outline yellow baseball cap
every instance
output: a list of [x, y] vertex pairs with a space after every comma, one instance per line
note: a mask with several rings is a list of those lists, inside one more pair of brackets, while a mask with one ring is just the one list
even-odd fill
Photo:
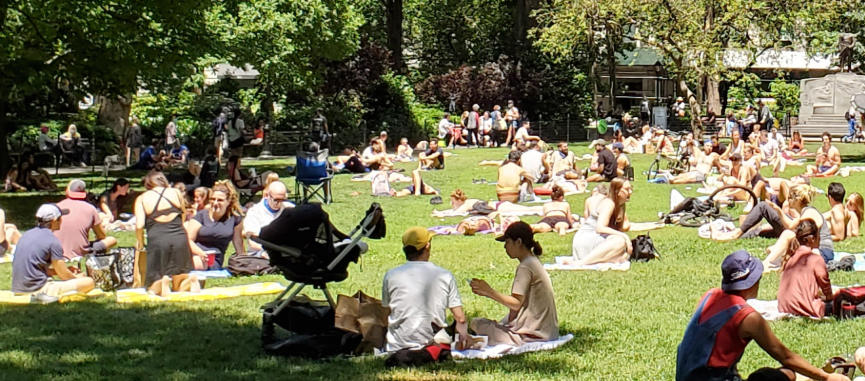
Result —
[[435, 233], [428, 231], [425, 227], [415, 226], [410, 228], [405, 231], [402, 237], [403, 246], [406, 247], [411, 246], [418, 250], [422, 250], [425, 245], [430, 242], [431, 238], [435, 235]]

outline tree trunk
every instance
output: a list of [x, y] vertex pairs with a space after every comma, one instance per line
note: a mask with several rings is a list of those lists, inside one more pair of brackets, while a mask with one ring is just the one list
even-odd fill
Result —
[[537, 26], [537, 21], [530, 15], [533, 11], [539, 8], [540, 4], [539, 0], [517, 0], [514, 13], [514, 29], [515, 37], [518, 43], [519, 48], [516, 52], [519, 54], [527, 52], [531, 45], [528, 38], [528, 31]]
[[8, 149], [8, 135], [14, 131], [14, 126], [12, 126], [7, 115], [7, 111], [9, 108], [5, 101], [0, 100], [0, 173], [4, 174], [4, 179], [6, 174], [12, 166], [13, 164], [10, 159]]
[[688, 86], [684, 78], [681, 75], [678, 79], [679, 90], [686, 95], [690, 108], [692, 131], [694, 132], [695, 138], [699, 138], [698, 135], [702, 129], [700, 118], [701, 112], [701, 107], [695, 95]]
[[706, 90], [707, 94], [707, 110], [713, 112], [717, 116], [722, 116], [724, 115], [722, 107], [722, 103], [720, 93], [720, 83], [713, 78], [709, 77], [707, 79], [707, 86]]
[[[96, 100], [100, 106], [97, 118], [97, 124], [110, 128], [118, 137], [123, 137], [125, 127], [130, 125], [128, 121], [130, 115], [131, 109], [132, 94], [124, 96], [99, 96]], [[120, 121], [122, 118], [123, 122]]]
[[403, 38], [403, 0], [386, 0], [386, 22], [387, 44], [388, 48], [391, 52], [393, 61], [393, 69], [398, 73], [405, 74], [405, 65], [402, 46]]
[[616, 110], [616, 87], [617, 83], [616, 76], [617, 61], [615, 51], [613, 47], [615, 42], [611, 32], [611, 27], [608, 22], [605, 27], [606, 31], [607, 44], [606, 44], [609, 81], [610, 86], [609, 91], [610, 101], [609, 110], [612, 111]]

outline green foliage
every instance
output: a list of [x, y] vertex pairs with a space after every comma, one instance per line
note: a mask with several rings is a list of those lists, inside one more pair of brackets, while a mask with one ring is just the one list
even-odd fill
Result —
[[728, 80], [733, 84], [729, 87], [727, 109], [742, 110], [748, 105], [756, 106], [756, 100], [764, 95], [760, 89], [760, 77], [752, 73], [742, 72], [735, 72], [733, 73], [728, 73]]
[[791, 116], [798, 116], [800, 103], [799, 97], [800, 93], [800, 87], [798, 83], [789, 83], [783, 80], [779, 77], [770, 84], [771, 91], [768, 95], [775, 99], [776, 115], [781, 116], [785, 114]]

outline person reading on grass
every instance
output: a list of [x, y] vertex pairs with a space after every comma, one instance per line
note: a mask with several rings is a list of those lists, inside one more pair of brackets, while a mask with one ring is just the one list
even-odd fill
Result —
[[496, 192], [499, 201], [505, 201], [515, 203], [528, 196], [533, 192], [532, 183], [535, 179], [518, 164], [521, 156], [520, 151], [511, 151], [508, 155], [507, 163], [498, 168], [498, 178], [496, 186]]
[[[196, 270], [218, 270], [222, 269], [229, 243], [233, 243], [236, 255], [246, 255], [242, 232], [243, 216], [236, 191], [229, 182], [224, 180], [216, 183], [213, 188], [211, 198], [210, 208], [198, 212], [185, 226], [187, 233], [194, 266]], [[209, 254], [214, 256], [214, 265], [209, 265]]]
[[439, 145], [439, 140], [436, 138], [432, 138], [428, 149], [418, 155], [419, 161], [422, 169], [444, 169], [444, 153], [442, 149]]
[[597, 160], [596, 167], [592, 170], [596, 173], [585, 178], [587, 182], [608, 182], [612, 180], [616, 177], [617, 162], [614, 153], [605, 147], [606, 141], [602, 139], [597, 139], [590, 145], [590, 149], [594, 149], [597, 156]]
[[[82, 274], [74, 275], [66, 266], [62, 244], [52, 233], [60, 229], [63, 223], [63, 217], [70, 215], [70, 210], [61, 208], [56, 204], [43, 204], [36, 212], [36, 227], [25, 232], [20, 238], [12, 264], [12, 272], [11, 291], [17, 295], [31, 295], [31, 303], [50, 303], [58, 301], [60, 296], [69, 292], [87, 293], [95, 287], [93, 279], [87, 277]], [[56, 275], [61, 280], [55, 281], [52, 277]]]
[[790, 143], [786, 152], [791, 156], [800, 155], [805, 155], [809, 152], [805, 149], [803, 140], [800, 133], [797, 129], [795, 132], [794, 130], [790, 142]]
[[552, 231], [556, 231], [559, 235], [564, 236], [568, 230], [576, 224], [571, 212], [570, 204], [564, 200], [564, 191], [557, 184], [552, 187], [551, 197], [552, 201], [543, 205], [543, 218], [536, 224], [531, 225], [532, 229], [535, 233], [543, 233]]
[[[755, 341], [764, 351], [781, 364], [783, 368], [776, 370], [762, 369], [758, 372], [782, 373], [787, 376], [786, 380], [796, 381], [796, 373], [821, 381], [850, 381], [845, 375], [828, 373], [807, 363], [802, 357], [788, 349], [776, 336], [764, 318], [745, 302], [757, 297], [763, 270], [761, 262], [742, 249], [726, 256], [722, 264], [722, 280], [720, 289], [714, 288], [706, 292], [685, 330], [683, 338], [678, 347], [676, 366], [676, 381], [716, 381], [743, 380], [739, 374], [737, 366], [750, 342]], [[753, 373], [749, 379], [756, 379]]]
[[385, 274], [382, 285], [382, 306], [390, 309], [386, 339], [386, 351], [390, 352], [402, 349], [420, 349], [431, 343], [436, 332], [433, 327], [446, 328], [446, 310], [450, 310], [454, 318], [457, 331], [463, 344], [469, 339], [467, 320], [462, 305], [455, 278], [452, 273], [430, 262], [431, 250], [431, 240], [434, 234], [421, 227], [411, 227], [402, 234], [403, 251], [407, 260], [405, 264], [389, 270]]
[[[183, 224], [185, 204], [184, 195], [177, 189], [171, 188], [166, 178], [161, 172], [152, 171], [144, 177], [144, 185], [147, 190], [137, 198], [135, 204], [137, 252], [135, 264], [136, 284], [141, 282], [138, 256], [146, 255], [146, 268], [143, 285], [150, 293], [165, 297], [173, 291], [189, 291], [194, 293], [201, 292], [197, 276], [189, 274], [194, 268], [189, 248], [188, 237]], [[147, 232], [146, 247], [145, 244], [145, 228]]]
[[840, 168], [842, 161], [839, 149], [831, 144], [831, 134], [828, 132], [824, 132], [821, 137], [823, 144], [817, 151], [815, 159], [815, 165], [810, 165], [806, 167], [806, 170], [809, 175], [816, 177], [830, 177], [835, 175]]
[[843, 185], [839, 183], [834, 182], [829, 184], [826, 194], [830, 206], [830, 210], [823, 214], [824, 220], [828, 222], [833, 242], [839, 242], [845, 240], [848, 236], [848, 228], [851, 217], [856, 218], [854, 214], [848, 211], [844, 203], [844, 199], [846, 191]]
[[626, 232], [630, 230], [630, 224], [626, 212], [626, 203], [630, 200], [633, 190], [629, 181], [621, 178], [615, 178], [610, 184], [608, 194], [602, 197], [592, 197], [594, 204], [587, 204], [587, 215], [573, 239], [572, 250], [573, 259], [577, 265], [589, 265], [601, 263], [622, 263], [628, 260], [632, 249], [631, 239]]
[[[117, 245], [117, 239], [106, 235], [102, 227], [103, 218], [94, 205], [86, 201], [87, 196], [86, 185], [81, 179], [73, 179], [68, 185], [66, 191], [67, 198], [56, 204], [61, 208], [70, 210], [71, 214], [64, 218], [64, 224], [53, 233], [61, 243], [64, 251], [64, 258], [73, 259], [92, 252], [104, 252], [108, 249]], [[89, 239], [91, 229], [97, 239], [93, 241]]]
[[816, 319], [821, 319], [825, 316], [832, 315], [834, 295], [826, 264], [816, 249], [820, 242], [819, 230], [813, 220], [805, 219], [796, 228], [796, 245], [790, 246], [782, 261], [780, 285], [777, 295], [779, 312]]
[[505, 306], [508, 310], [507, 318], [501, 323], [483, 318], [476, 318], [471, 321], [471, 327], [478, 335], [487, 336], [489, 345], [503, 344], [517, 346], [527, 342], [548, 341], [559, 339], [559, 329], [554, 292], [550, 277], [538, 258], [543, 252], [541, 245], [535, 241], [531, 226], [523, 222], [515, 222], [508, 227], [504, 234], [495, 240], [505, 243], [504, 248], [508, 256], [519, 261], [516, 271], [510, 295], [503, 294], [495, 290], [484, 280], [472, 279], [470, 283], [473, 294], [489, 298]]

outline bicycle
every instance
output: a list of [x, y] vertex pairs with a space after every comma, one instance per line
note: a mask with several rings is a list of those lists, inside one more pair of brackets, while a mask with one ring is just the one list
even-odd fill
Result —
[[674, 223], [684, 227], [699, 227], [718, 219], [731, 222], [735, 219], [730, 212], [738, 207], [738, 202], [723, 195], [731, 190], [738, 190], [746, 192], [748, 196], [746, 203], [750, 203], [752, 208], [756, 205], [759, 200], [749, 187], [734, 184], [721, 187], [715, 190], [704, 202], [697, 199], [692, 199], [692, 204], [684, 206], [688, 210], [675, 213], [666, 214], [663, 218], [665, 223]]
[[680, 158], [663, 155], [660, 151], [646, 173], [647, 175], [647, 180], [651, 181], [656, 178], [661, 171], [662, 165], [665, 166], [665, 170], [675, 176], [688, 171], [687, 156], [678, 157]]

